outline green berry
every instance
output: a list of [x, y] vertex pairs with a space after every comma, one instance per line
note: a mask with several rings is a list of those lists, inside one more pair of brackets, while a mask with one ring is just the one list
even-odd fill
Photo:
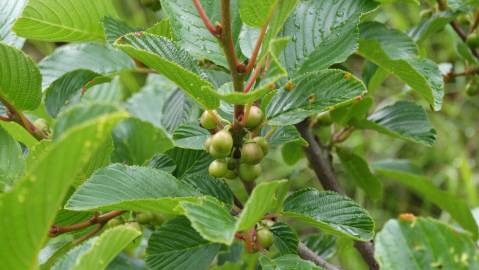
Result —
[[120, 225], [123, 224], [122, 220], [119, 218], [115, 218], [108, 221], [108, 223], [106, 225], [107, 228], [112, 228]]
[[211, 151], [210, 150], [211, 142], [211, 137], [209, 137], [205, 142], [204, 147], [207, 152]]
[[259, 243], [263, 248], [267, 249], [272, 246], [273, 242], [273, 236], [272, 232], [268, 229], [263, 227], [256, 232], [256, 238]]
[[261, 146], [257, 143], [251, 142], [252, 143], [247, 143], [243, 145], [241, 152], [241, 160], [242, 162], [250, 165], [254, 165], [260, 163], [264, 157], [264, 153]]
[[210, 154], [215, 157], [217, 158], [226, 157], [230, 154], [233, 146], [233, 139], [231, 135], [228, 131], [224, 130], [221, 130], [212, 136], [211, 141], [210, 150]]
[[472, 82], [470, 83], [466, 86], [466, 94], [469, 96], [474, 96], [478, 94], [479, 92], [479, 85], [475, 83]]
[[479, 47], [479, 35], [477, 33], [473, 33], [469, 35], [466, 42], [469, 46], [474, 48]]
[[260, 146], [263, 151], [264, 155], [266, 155], [269, 151], [269, 145], [267, 139], [264, 137], [256, 137], [252, 140]]
[[226, 163], [222, 160], [214, 160], [209, 166], [208, 171], [210, 176], [217, 178], [221, 178], [225, 176], [227, 174], [228, 170]]
[[246, 120], [246, 128], [250, 129], [254, 129], [260, 125], [263, 122], [264, 118], [264, 114], [262, 110], [257, 106], [252, 106], [250, 109], [248, 116], [248, 117]]
[[149, 212], [144, 212], [146, 213], [140, 213], [135, 217], [135, 221], [141, 224], [147, 224], [153, 221], [155, 218], [154, 214]]
[[239, 169], [239, 174], [240, 176], [244, 181], [251, 182], [255, 180], [261, 175], [262, 171], [262, 169], [260, 165], [256, 165], [240, 164]]
[[213, 111], [204, 111], [200, 118], [200, 122], [201, 126], [207, 129], [214, 129], [217, 127], [217, 123], [213, 114], [216, 113]]

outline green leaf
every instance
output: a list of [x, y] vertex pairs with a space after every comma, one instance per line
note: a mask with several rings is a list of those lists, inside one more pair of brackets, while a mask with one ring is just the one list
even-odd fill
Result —
[[374, 221], [368, 213], [356, 203], [349, 198], [330, 191], [321, 191], [311, 188], [305, 188], [294, 193], [288, 196], [284, 202], [283, 213], [285, 216], [292, 217], [311, 224], [325, 232], [335, 235], [350, 238], [361, 241], [366, 241], [371, 240], [374, 234]]
[[181, 178], [186, 175], [193, 174], [200, 174], [202, 173], [207, 174], [208, 167], [210, 163], [214, 160], [206, 151], [202, 150], [185, 149], [176, 147], [170, 150], [166, 153], [170, 158], [172, 158], [176, 165], [176, 169], [174, 173], [175, 177]]
[[290, 227], [286, 224], [281, 222], [277, 222], [271, 227], [271, 231], [273, 234], [273, 241], [274, 245], [278, 250], [280, 256], [291, 254], [298, 254], [298, 248], [299, 242], [297, 233]]
[[395, 75], [415, 90], [419, 92], [431, 105], [436, 110], [441, 109], [444, 93], [444, 84], [442, 75], [437, 65], [430, 60], [423, 58], [417, 56], [417, 48], [413, 41], [405, 34], [396, 30], [388, 29], [385, 25], [375, 22], [368, 22], [360, 25], [360, 31], [361, 35], [359, 45], [359, 54], [376, 64], [385, 70]]
[[201, 237], [191, 226], [188, 220], [183, 217], [179, 217], [164, 224], [156, 231], [151, 236], [148, 243], [146, 262], [149, 268], [153, 270], [176, 270], [191, 269], [206, 270], [222, 246], [216, 243], [211, 243]]
[[456, 12], [456, 11], [469, 12], [473, 10], [475, 8], [479, 7], [479, 3], [477, 1], [473, 0], [448, 0], [448, 2], [447, 2], [450, 9]]
[[317, 266], [309, 261], [302, 260], [299, 256], [295, 255], [286, 255], [273, 259], [271, 259], [265, 256], [260, 257], [259, 261], [261, 266], [263, 270], [288, 270], [292, 269], [297, 270], [323, 270], [323, 268]]
[[209, 195], [214, 197], [223, 203], [227, 205], [232, 205], [233, 201], [233, 193], [226, 182], [223, 180], [217, 179], [205, 174], [192, 174], [184, 177], [181, 180], [190, 185], [198, 191], [205, 195]]
[[326, 68], [335, 63], [343, 62], [352, 54], [356, 51], [358, 39], [358, 32], [357, 27], [361, 15], [374, 9], [378, 5], [371, 0], [351, 0], [341, 1], [318, 0], [314, 1], [300, 1], [295, 10], [284, 25], [282, 36], [290, 36], [292, 40], [284, 51], [282, 57], [283, 62], [289, 74], [294, 74], [296, 70], [301, 68], [303, 72], [317, 71]]
[[141, 235], [141, 232], [131, 226], [125, 225], [116, 227], [103, 232], [101, 235], [91, 239], [79, 246], [69, 252], [63, 257], [53, 266], [52, 270], [72, 269], [70, 270], [106, 269], [109, 263], [132, 241]]
[[338, 148], [337, 153], [346, 172], [352, 179], [357, 186], [364, 190], [371, 199], [376, 200], [382, 197], [382, 184], [378, 178], [371, 171], [367, 162], [360, 156], [347, 149], [342, 148]]
[[[75, 101], [84, 103], [93, 102], [97, 102], [114, 103], [118, 104], [124, 100], [124, 95], [121, 82], [119, 76], [115, 76], [111, 81], [111, 82], [95, 85], [90, 88], [81, 96], [81, 92], [74, 97]], [[71, 105], [74, 102], [70, 102]]]
[[184, 148], [200, 150], [204, 149], [205, 142], [211, 135], [207, 130], [201, 127], [197, 124], [187, 124], [178, 127], [173, 134], [173, 139], [177, 147]]
[[26, 146], [27, 148], [31, 148], [38, 144], [38, 140], [34, 137], [27, 131], [21, 126], [17, 123], [0, 121], [0, 127], [7, 131], [16, 141], [20, 142]]
[[277, 0], [239, 0], [239, 11], [242, 21], [246, 24], [252, 27], [260, 27], [264, 25], [268, 22], [269, 16], [276, 4]]
[[319, 256], [325, 259], [331, 258], [335, 255], [336, 251], [336, 237], [331, 235], [322, 233], [323, 234], [316, 234], [310, 235], [303, 239], [303, 243], [314, 252]]
[[146, 32], [165, 37], [165, 38], [169, 39], [173, 39], [171, 26], [170, 21], [168, 18], [163, 18], [162, 20], [145, 30]]
[[447, 212], [465, 229], [472, 233], [472, 234], [476, 240], [478, 237], [478, 226], [475, 221], [469, 207], [465, 201], [455, 195], [437, 188], [428, 178], [408, 172], [402, 170], [391, 166], [392, 165], [383, 164], [385, 165], [374, 166], [374, 170], [380, 175], [399, 182], [403, 185], [416, 192], [421, 195], [425, 199], [431, 201]]
[[25, 165], [25, 161], [23, 156], [23, 152], [19, 143], [15, 141], [13, 137], [11, 137], [0, 125], [0, 192], [4, 190], [7, 187], [13, 184], [14, 182], [23, 171]]
[[[81, 172], [82, 168], [86, 164], [105, 137], [109, 134], [115, 122], [123, 118], [125, 114], [114, 114], [96, 119], [71, 130], [63, 135], [60, 140], [47, 146], [35, 162], [27, 170], [23, 177], [14, 188], [0, 196], [0, 215], [3, 221], [0, 225], [0, 259], [3, 267], [13, 270], [18, 269], [32, 269], [36, 268], [38, 254], [47, 237], [47, 233], [51, 225], [67, 191], [77, 174]], [[52, 166], [52, 164], [61, 164], [61, 166]]]
[[199, 108], [193, 100], [182, 91], [179, 89], [175, 89], [167, 98], [162, 108], [161, 124], [168, 132], [172, 133], [182, 124], [193, 121], [197, 121], [199, 113], [198, 114]]
[[23, 47], [25, 39], [17, 36], [12, 30], [13, 25], [16, 19], [21, 13], [24, 7], [28, 0], [4, 0], [0, 6], [0, 10], [3, 10], [0, 14], [0, 20], [2, 23], [0, 26], [0, 40], [6, 44], [14, 47], [19, 48]]
[[303, 146], [307, 146], [308, 144], [294, 126], [281, 126], [283, 127], [279, 127], [274, 131], [269, 140], [269, 143], [271, 147], [278, 147], [288, 143], [292, 143], [297, 144]]
[[284, 126], [298, 123], [309, 116], [350, 104], [354, 102], [366, 93], [366, 89], [363, 83], [359, 79], [347, 72], [339, 70], [324, 70], [322, 71], [305, 74], [292, 80], [294, 85], [294, 89], [288, 91], [283, 87], [276, 96], [273, 97], [267, 109], [267, 113], [270, 125]]
[[181, 205], [184, 210], [184, 214], [190, 221], [193, 228], [205, 239], [212, 242], [230, 245], [233, 243], [236, 230], [236, 219], [230, 214], [229, 209], [216, 199], [209, 196], [200, 198], [194, 202], [182, 202]]
[[124, 51], [132, 57], [142, 62], [146, 65], [154, 69], [178, 85], [195, 100], [207, 109], [214, 109], [219, 107], [219, 99], [217, 94], [213, 89], [213, 85], [205, 79], [205, 75], [199, 68], [190, 54], [171, 41], [166, 38], [146, 33], [140, 34], [128, 34], [115, 42], [115, 46]]
[[422, 20], [419, 24], [409, 31], [408, 34], [416, 43], [421, 43], [431, 36], [431, 35], [444, 29], [444, 27], [450, 23], [451, 21], [455, 19], [455, 15], [451, 12], [447, 11], [445, 12], [439, 12], [432, 15], [432, 16]]
[[287, 180], [276, 180], [278, 181], [264, 182], [256, 186], [245, 205], [237, 221], [237, 230], [242, 231], [250, 229], [268, 213], [278, 210], [281, 206], [289, 185]]
[[24, 10], [22, 14], [17, 20], [14, 26], [14, 31], [20, 36], [30, 39], [54, 42], [71, 42], [94, 41], [104, 41], [104, 35], [101, 23], [101, 19], [106, 16], [117, 17], [114, 5], [111, 0], [64, 0], [60, 1], [56, 0], [30, 0]]
[[113, 44], [117, 39], [126, 34], [138, 31], [138, 30], [134, 28], [129, 26], [128, 24], [124, 22], [111, 17], [104, 17], [102, 20], [106, 40], [109, 44]]
[[412, 220], [391, 220], [386, 223], [382, 231], [377, 234], [376, 238], [375, 255], [381, 268], [394, 270], [405, 269], [417, 270], [428, 269], [453, 269], [470, 270], [479, 268], [479, 260], [475, 244], [469, 236], [433, 219], [415, 218], [413, 216]]
[[102, 82], [107, 82], [111, 80], [110, 78], [102, 77], [98, 74], [89, 70], [80, 69], [65, 74], [50, 85], [45, 92], [45, 106], [47, 111], [51, 116], [56, 117], [63, 107], [68, 106], [72, 98], [81, 91], [86, 91], [86, 89], [94, 84], [94, 80], [99, 80]]
[[163, 130], [155, 127], [151, 124], [135, 118], [130, 118], [118, 124], [113, 131], [113, 138], [115, 149], [112, 158], [113, 162], [125, 162], [132, 165], [142, 165], [156, 154], [165, 152], [173, 147], [173, 142]]
[[14, 106], [17, 110], [34, 110], [40, 105], [41, 99], [41, 78], [40, 73], [36, 65], [30, 57], [26, 55], [21, 51], [0, 42], [0, 97], [5, 99]]
[[112, 113], [117, 112], [121, 110], [117, 105], [106, 103], [90, 103], [86, 104], [80, 104], [76, 105], [61, 113], [56, 120], [55, 124], [53, 128], [53, 139], [57, 138], [63, 134], [67, 130], [85, 122], [92, 119], [99, 117], [103, 115]]
[[86, 69], [102, 75], [115, 73], [124, 70], [132, 69], [135, 67], [133, 61], [124, 53], [115, 49], [110, 46], [96, 43], [84, 43], [80, 44], [69, 44], [58, 48], [53, 53], [42, 60], [39, 65], [43, 79], [42, 87], [46, 88], [53, 82], [62, 76], [66, 73], [79, 69]]
[[164, 171], [168, 173], [173, 173], [176, 168], [176, 164], [174, 162], [170, 157], [165, 154], [157, 154], [149, 161], [148, 162], [148, 167], [153, 168]]
[[305, 154], [304, 153], [304, 146], [301, 145], [293, 142], [289, 142], [289, 143], [284, 144], [281, 149], [281, 151], [282, 157], [285, 163], [291, 166], [295, 165], [299, 161], [304, 158]]
[[380, 109], [373, 114], [366, 120], [358, 120], [354, 122], [355, 126], [367, 129], [372, 129], [384, 134], [409, 141], [430, 146], [434, 144], [436, 140], [436, 132], [432, 127], [423, 108], [420, 106], [408, 101], [398, 101], [398, 102]]
[[[180, 46], [186, 49], [194, 56], [199, 59], [208, 59], [221, 66], [228, 67], [224, 55], [223, 50], [215, 37], [208, 31], [194, 6], [192, 1], [188, 0], [179, 0], [175, 1], [161, 0], [162, 6], [170, 21], [174, 39], [178, 41]], [[212, 1], [202, 0], [201, 3], [211, 21], [214, 23], [221, 20], [220, 13], [220, 7], [219, 3]], [[238, 37], [241, 26], [241, 22], [239, 19], [239, 15], [233, 14], [233, 20], [232, 24], [234, 41]], [[236, 5], [237, 1], [233, 1], [232, 5]]]
[[133, 166], [128, 166], [120, 164], [113, 164], [105, 168], [99, 170], [77, 189], [66, 204], [66, 209], [77, 211], [94, 210], [100, 210], [104, 211], [121, 209], [135, 211], [159, 211], [169, 213], [177, 213], [177, 209], [175, 209], [180, 201], [185, 200], [191, 200], [191, 196], [199, 194], [189, 186], [185, 184], [166, 172], [150, 168]]
[[230, 215], [230, 209], [216, 199], [208, 196], [199, 199], [193, 202], [182, 202], [181, 205], [184, 209], [184, 213], [189, 220], [202, 237], [212, 242], [222, 243], [228, 245], [233, 243], [235, 232], [240, 231], [244, 231], [255, 226], [257, 222], [261, 220], [268, 211], [273, 211], [280, 206], [287, 191], [287, 180], [264, 183], [257, 186], [253, 191], [237, 221]]

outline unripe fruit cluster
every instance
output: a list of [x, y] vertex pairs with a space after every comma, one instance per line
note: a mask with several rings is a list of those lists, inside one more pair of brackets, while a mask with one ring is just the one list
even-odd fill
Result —
[[[244, 140], [240, 146], [235, 146], [233, 137], [228, 126], [208, 138], [205, 144], [205, 150], [215, 159], [210, 165], [208, 171], [211, 176], [217, 178], [235, 179], [238, 175], [243, 180], [249, 182], [256, 180], [260, 176], [262, 171], [260, 163], [268, 152], [268, 141], [263, 137], [257, 137], [250, 139]], [[249, 131], [257, 128], [264, 122], [264, 115], [260, 108], [256, 106], [252, 106], [244, 126]], [[214, 111], [205, 111], [200, 118], [200, 122], [203, 127], [210, 130], [216, 130], [218, 127], [218, 117]], [[235, 150], [239, 150], [240, 156], [235, 158], [233, 154], [239, 151]]]

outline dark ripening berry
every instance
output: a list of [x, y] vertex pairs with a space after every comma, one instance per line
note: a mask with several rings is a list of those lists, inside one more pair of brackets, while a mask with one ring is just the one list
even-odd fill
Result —
[[225, 176], [228, 171], [226, 163], [222, 160], [214, 160], [209, 166], [208, 171], [210, 176], [217, 178], [221, 178]]
[[273, 242], [273, 235], [271, 231], [269, 229], [265, 228], [261, 228], [256, 232], [256, 236], [257, 240], [262, 247], [266, 249], [267, 249], [272, 246]]
[[257, 179], [261, 174], [262, 170], [260, 165], [256, 165], [240, 164], [239, 169], [239, 175], [244, 181], [251, 182]]
[[251, 143], [247, 143], [243, 145], [241, 152], [241, 162], [251, 165], [259, 164], [264, 157], [264, 153], [260, 145], [256, 143], [252, 142]]
[[263, 122], [264, 118], [264, 114], [262, 110], [258, 107], [256, 106], [252, 106], [250, 109], [248, 117], [246, 120], [246, 128], [250, 129], [254, 129], [260, 125]]
[[237, 161], [235, 159], [231, 158], [227, 158], [226, 160], [227, 164], [229, 170], [233, 170], [235, 169], [237, 165]]
[[224, 178], [231, 180], [235, 179], [237, 176], [236, 172], [232, 170], [227, 170], [226, 174], [225, 174]]
[[215, 120], [215, 116], [211, 114], [215, 113], [214, 111], [210, 112], [208, 111], [204, 111], [200, 118], [200, 122], [201, 126], [207, 129], [215, 129], [217, 126], [217, 124]]
[[269, 151], [269, 145], [267, 139], [264, 137], [256, 137], [252, 140], [256, 143], [262, 148], [264, 155], [266, 155]]
[[224, 130], [222, 130], [213, 135], [211, 139], [210, 152], [211, 155], [217, 158], [221, 157], [225, 157], [229, 155], [232, 149], [233, 145], [233, 139], [231, 135], [228, 131]]

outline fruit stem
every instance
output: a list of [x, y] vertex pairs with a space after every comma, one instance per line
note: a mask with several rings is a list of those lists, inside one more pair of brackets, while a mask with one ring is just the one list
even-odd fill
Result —
[[[450, 22], [450, 24], [454, 30], [462, 40], [462, 41], [466, 42], [467, 40], [468, 35], [467, 34], [461, 27], [457, 20], [454, 20]], [[438, 6], [440, 11], [446, 11], [448, 7], [446, 2], [443, 0], [437, 0]], [[475, 57], [479, 59], [479, 53], [476, 49], [471, 46], [469, 46], [469, 48], [472, 53]]]
[[265, 35], [267, 31], [269, 24], [272, 12], [270, 15], [270, 17], [267, 22], [261, 29], [260, 33], [256, 42], [255, 47], [249, 60], [245, 70], [245, 73], [249, 73], [254, 67], [256, 63], [256, 61], [263, 43]]
[[479, 10], [477, 11], [476, 11], [473, 23], [471, 26], [470, 30], [468, 31], [471, 33], [473, 32], [478, 28], [479, 24]]
[[0, 97], [0, 103], [1, 103], [7, 108], [8, 112], [7, 118], [1, 120], [4, 121], [12, 121], [17, 123], [20, 125], [27, 131], [36, 139], [39, 141], [48, 138], [48, 135], [37, 129], [23, 113], [15, 108], [14, 106], [1, 96]]
[[245, 126], [250, 113], [250, 112], [252, 105], [251, 103], [250, 103], [246, 105], [244, 109], [244, 113], [241, 123], [242, 126]]
[[95, 224], [100, 224], [104, 225], [105, 224], [110, 220], [125, 213], [127, 211], [121, 211], [117, 210], [119, 211], [112, 211], [102, 215], [94, 214], [90, 219], [74, 224], [66, 226], [61, 227], [63, 226], [54, 225], [50, 228], [49, 235], [51, 237], [55, 237], [61, 234], [74, 231], [80, 230], [88, 227]]
[[244, 93], [248, 93], [252, 88], [259, 74], [262, 69], [261, 65], [258, 65], [255, 70], [254, 72], [249, 79], [245, 88], [243, 91]]
[[217, 29], [212, 23], [208, 17], [200, 1], [201, 0], [193, 0], [193, 3], [198, 12], [199, 15], [206, 27], [210, 32], [213, 36], [217, 37], [221, 36], [220, 35], [217, 30]]
[[224, 129], [224, 125], [221, 120], [219, 116], [215, 111], [211, 110], [207, 110], [209, 114], [213, 117], [214, 121], [217, 123], [218, 127], [222, 129], [223, 127]]

